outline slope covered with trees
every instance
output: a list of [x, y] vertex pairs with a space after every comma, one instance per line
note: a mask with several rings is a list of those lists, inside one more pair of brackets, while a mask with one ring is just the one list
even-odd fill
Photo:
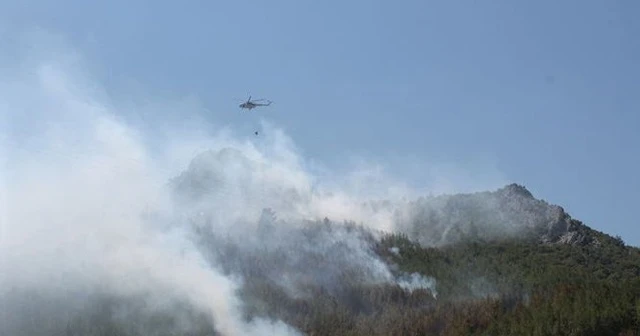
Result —
[[[287, 265], [286, 251], [265, 250], [248, 251], [239, 246], [218, 241], [216, 251], [224, 256], [226, 272], [244, 275], [247, 280], [240, 295], [245, 299], [247, 319], [253, 316], [268, 316], [283, 320], [308, 335], [640, 335], [640, 253], [638, 249], [617, 244], [603, 244], [597, 247], [565, 244], [541, 244], [536, 242], [511, 240], [491, 243], [469, 241], [438, 248], [425, 248], [401, 234], [386, 234], [379, 239], [368, 237], [371, 249], [399, 274], [419, 273], [437, 279], [436, 287], [409, 290], [396, 283], [366, 283], [361, 277], [363, 270], [344, 265], [336, 269], [322, 263], [341, 262], [340, 256], [310, 251], [302, 257], [316, 260], [312, 265]], [[312, 273], [297, 296], [281, 286], [273, 273], [306, 275], [305, 269]], [[306, 227], [308, 240], [344, 229], [346, 225], [326, 222], [311, 223]], [[125, 335], [128, 321], [124, 320], [122, 325], [101, 328], [101, 335]], [[69, 324], [70, 335], [79, 330], [83, 324]], [[204, 324], [199, 335], [214, 333]], [[347, 230], [367, 232], [353, 225], [347, 225]], [[317, 269], [332, 279], [322, 279]], [[166, 317], [158, 319], [170, 324]], [[113, 324], [113, 319], [103, 320]]]
[[[240, 284], [238, 294], [245, 320], [249, 322], [258, 317], [282, 321], [306, 335], [640, 335], [640, 249], [628, 246], [620, 239], [592, 229], [570, 216], [560, 207], [535, 198], [522, 186], [512, 184], [495, 191], [424, 198], [405, 203], [371, 202], [362, 206], [384, 210], [393, 214], [393, 230], [389, 232], [372, 231], [367, 223], [279, 219], [276, 211], [266, 208], [257, 222], [239, 222], [223, 227], [214, 222], [229, 220], [205, 211], [208, 204], [229, 198], [231, 194], [215, 194], [217, 190], [227, 190], [224, 167], [233, 164], [236, 181], [249, 181], [252, 174], [243, 175], [243, 168], [252, 173], [255, 165], [235, 151], [204, 154], [171, 184], [178, 201], [193, 206], [198, 215], [190, 221], [189, 237], [209, 265]], [[115, 296], [107, 293], [92, 293], [72, 315], [57, 316], [55, 305], [40, 293], [28, 293], [30, 305], [24, 305], [25, 293], [9, 293], [3, 300], [12, 314], [23, 317], [19, 335], [216, 335], [216, 321], [187, 302], [177, 302], [150, 307], [156, 298]], [[291, 210], [313, 198], [289, 190], [275, 188], [275, 192], [288, 197], [273, 201]], [[244, 193], [238, 199], [248, 199], [255, 191], [248, 187], [237, 189]], [[44, 325], [56, 332], [40, 333]]]

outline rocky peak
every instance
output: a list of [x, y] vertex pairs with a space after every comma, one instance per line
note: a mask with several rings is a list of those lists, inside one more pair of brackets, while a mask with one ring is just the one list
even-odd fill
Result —
[[500, 194], [504, 197], [509, 197], [516, 196], [523, 197], [531, 199], [535, 199], [532, 194], [525, 186], [515, 183], [511, 183], [502, 188], [498, 189], [496, 193]]
[[402, 229], [418, 236], [421, 243], [434, 246], [445, 245], [469, 238], [485, 240], [508, 239], [531, 239], [544, 243], [557, 243], [579, 245], [591, 244], [594, 240], [592, 230], [575, 220], [561, 207], [535, 198], [527, 188], [513, 182], [497, 190], [467, 194], [445, 195], [413, 202], [406, 212], [410, 215], [403, 221], [399, 221], [399, 226], [404, 226]]

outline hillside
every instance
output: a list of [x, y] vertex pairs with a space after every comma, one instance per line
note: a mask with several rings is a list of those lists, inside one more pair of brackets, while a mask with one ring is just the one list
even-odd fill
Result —
[[[364, 203], [363, 207], [393, 214], [394, 232], [378, 232], [367, 229], [367, 223], [335, 222], [328, 219], [298, 223], [277, 219], [278, 212], [268, 209], [263, 211], [255, 231], [247, 231], [235, 241], [228, 236], [223, 239], [213, 232], [200, 231], [201, 246], [230, 274], [241, 274], [249, 280], [243, 291], [252, 313], [282, 319], [310, 334], [394, 334], [405, 328], [425, 328], [437, 334], [464, 334], [459, 328], [476, 328], [479, 332], [512, 328], [510, 334], [528, 334], [537, 319], [555, 317], [560, 318], [556, 325], [550, 321], [539, 324], [541, 334], [562, 334], [563, 323], [587, 323], [579, 327], [584, 333], [600, 334], [637, 328], [640, 317], [639, 297], [640, 249], [627, 246], [619, 239], [593, 229], [573, 218], [561, 207], [536, 198], [523, 185], [511, 184], [494, 191], [426, 197], [405, 203], [386, 201]], [[199, 199], [221, 186], [226, 177], [219, 168], [232, 162], [255, 169], [256, 164], [232, 151], [220, 151], [217, 155], [211, 152], [197, 158], [174, 185], [183, 193]], [[293, 200], [311, 199], [300, 192], [280, 190], [271, 198], [278, 199], [281, 194], [297, 194], [288, 204], [293, 207]], [[558, 315], [550, 306], [556, 299], [567, 308], [566, 316]], [[198, 180], [196, 194], [188, 187]], [[401, 317], [411, 315], [432, 317], [428, 319]]]
[[[494, 191], [423, 198], [407, 202], [379, 201], [352, 203], [373, 211], [375, 220], [387, 214], [392, 230], [373, 229], [366, 221], [337, 220], [330, 218], [292, 218], [295, 211], [313, 214], [310, 205], [321, 197], [295, 184], [283, 185], [255, 184], [256, 176], [265, 174], [263, 166], [231, 149], [218, 152], [210, 151], [196, 157], [187, 170], [169, 183], [180, 218], [166, 225], [183, 230], [203, 258], [202, 264], [237, 282], [244, 321], [266, 335], [273, 333], [257, 317], [283, 322], [305, 335], [640, 335], [640, 249], [626, 245], [619, 239], [593, 229], [573, 218], [560, 207], [535, 198], [524, 186], [512, 184]], [[186, 300], [171, 301], [169, 293], [159, 295], [150, 291], [138, 296], [117, 295], [106, 292], [93, 292], [73, 315], [55, 314], [51, 298], [39, 292], [29, 293], [29, 304], [22, 303], [25, 293], [9, 293], [2, 299], [9, 308], [1, 317], [14, 322], [11, 335], [222, 335], [216, 327], [222, 324]], [[40, 317], [49, 327], [38, 329], [30, 319], [18, 319], [26, 315]]]
[[[310, 223], [296, 235], [287, 235], [289, 242], [258, 248], [217, 240], [210, 236], [204, 239], [211, 258], [220, 261], [228, 274], [242, 275], [247, 279], [240, 294], [245, 303], [247, 317], [266, 316], [284, 321], [307, 335], [640, 335], [640, 252], [636, 249], [618, 245], [582, 246], [563, 244], [550, 245], [515, 240], [489, 243], [465, 242], [441, 248], [423, 248], [403, 235], [385, 235], [378, 241], [356, 226], [325, 222]], [[116, 318], [116, 314], [104, 312], [122, 310], [122, 303], [107, 300], [106, 311], [104, 303], [91, 322], [103, 325], [104, 330], [120, 330], [114, 334], [95, 332], [90, 335], [134, 335], [141, 320], [149, 325], [154, 319], [172, 325], [170, 316]], [[360, 237], [376, 255], [351, 255], [363, 252], [349, 239], [339, 239], [327, 245], [326, 238], [334, 235]], [[386, 281], [381, 274], [376, 274], [374, 264], [377, 255], [387, 264], [398, 281]], [[201, 329], [188, 335], [210, 335], [213, 331], [202, 317], [193, 321], [201, 324]], [[86, 335], [83, 320], [77, 319], [69, 325], [70, 330]], [[157, 329], [157, 335], [169, 335]], [[270, 244], [275, 241], [263, 236]]]

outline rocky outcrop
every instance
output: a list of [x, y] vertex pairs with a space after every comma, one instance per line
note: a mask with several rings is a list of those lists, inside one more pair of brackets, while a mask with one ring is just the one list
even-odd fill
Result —
[[529, 240], [536, 240], [542, 243], [554, 243], [578, 245], [590, 244], [594, 242], [593, 231], [578, 221], [574, 220], [561, 206], [550, 204], [543, 200], [536, 199], [526, 187], [516, 184], [510, 184], [497, 190], [467, 194], [446, 195], [429, 198], [422, 198], [409, 204], [398, 218], [397, 223], [398, 227], [409, 234], [417, 237], [423, 245], [439, 246], [457, 242], [465, 239], [494, 240], [518, 238]]

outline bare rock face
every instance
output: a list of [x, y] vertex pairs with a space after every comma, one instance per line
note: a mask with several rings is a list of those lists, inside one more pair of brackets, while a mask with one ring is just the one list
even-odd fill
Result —
[[588, 239], [586, 235], [582, 234], [577, 231], [569, 231], [559, 236], [559, 237], [556, 241], [557, 243], [575, 245], [586, 245], [586, 242], [587, 244], [589, 239]]
[[589, 228], [569, 216], [562, 207], [537, 199], [523, 186], [516, 184], [510, 184], [495, 191], [440, 196], [427, 199], [423, 198], [409, 204], [397, 221], [400, 229], [414, 236], [424, 245], [437, 246], [445, 245], [467, 239], [478, 240], [494, 240], [520, 238], [545, 243], [554, 243], [578, 245], [586, 245], [594, 241]]
[[572, 219], [561, 206], [549, 204], [542, 200], [537, 199], [523, 186], [515, 184], [510, 184], [496, 192], [502, 200], [503, 203], [511, 205], [508, 209], [514, 217], [514, 221], [518, 222], [517, 216], [522, 216], [521, 223], [526, 231], [533, 232], [542, 243], [585, 244], [589, 241], [585, 234], [585, 230], [580, 230], [580, 224]]

